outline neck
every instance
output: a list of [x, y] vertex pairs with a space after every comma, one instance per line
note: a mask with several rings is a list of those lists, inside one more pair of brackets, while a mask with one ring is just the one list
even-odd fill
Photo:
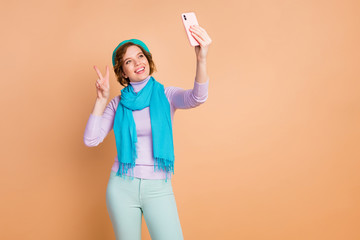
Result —
[[151, 75], [148, 76], [148, 77], [141, 81], [137, 82], [130, 81], [131, 86], [132, 86], [135, 93], [139, 92], [147, 83], [151, 77]]

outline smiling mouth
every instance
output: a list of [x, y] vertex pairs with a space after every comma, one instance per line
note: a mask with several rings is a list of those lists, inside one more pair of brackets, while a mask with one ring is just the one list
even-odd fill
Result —
[[137, 73], [141, 72], [145, 70], [145, 67], [141, 68], [134, 72]]

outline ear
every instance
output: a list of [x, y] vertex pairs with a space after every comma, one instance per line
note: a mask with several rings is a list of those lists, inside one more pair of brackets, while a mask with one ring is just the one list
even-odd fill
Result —
[[127, 78], [127, 75], [123, 72], [122, 71], [122, 76], [125, 78]]

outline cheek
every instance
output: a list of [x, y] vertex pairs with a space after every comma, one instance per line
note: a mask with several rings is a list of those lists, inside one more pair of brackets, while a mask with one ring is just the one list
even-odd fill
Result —
[[129, 66], [125, 66], [124, 65], [123, 70], [125, 74], [129, 74], [131, 71], [131, 70]]
[[145, 56], [143, 59], [143, 62], [147, 64], [148, 66], [149, 64], [149, 62]]
[[150, 72], [150, 65], [148, 61], [146, 59], [146, 64]]

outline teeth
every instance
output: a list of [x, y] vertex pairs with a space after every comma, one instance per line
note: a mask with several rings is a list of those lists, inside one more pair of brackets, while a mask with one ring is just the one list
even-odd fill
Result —
[[142, 71], [144, 68], [142, 68], [136, 71], [137, 72]]

